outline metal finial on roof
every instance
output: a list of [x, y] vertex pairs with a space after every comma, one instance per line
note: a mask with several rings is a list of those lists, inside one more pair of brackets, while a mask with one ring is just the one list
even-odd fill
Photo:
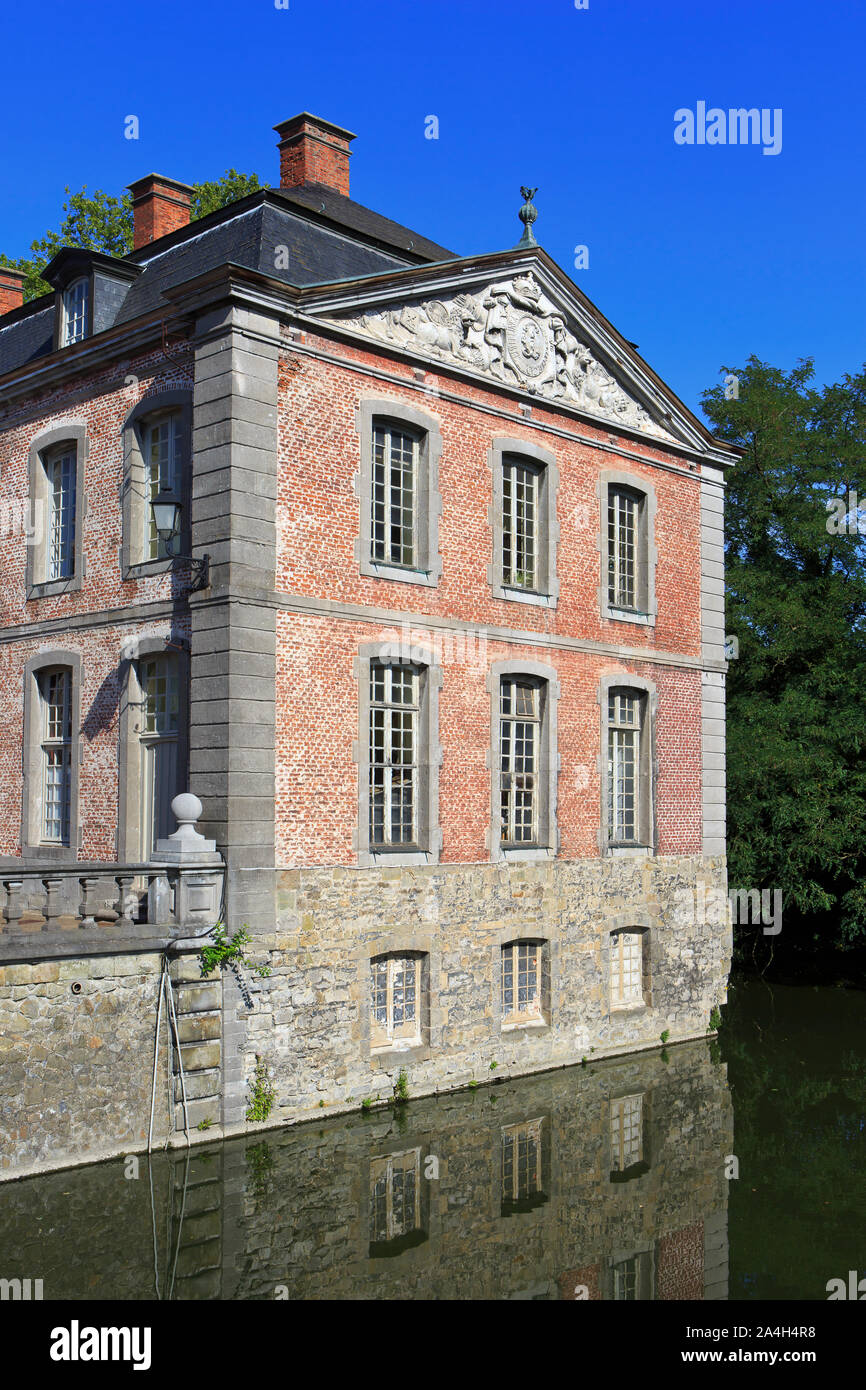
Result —
[[537, 187], [533, 189], [521, 186], [520, 192], [524, 200], [524, 205], [519, 211], [518, 215], [524, 226], [523, 235], [517, 247], [538, 245], [532, 230], [532, 225], [538, 217], [538, 212], [531, 201], [537, 191]]

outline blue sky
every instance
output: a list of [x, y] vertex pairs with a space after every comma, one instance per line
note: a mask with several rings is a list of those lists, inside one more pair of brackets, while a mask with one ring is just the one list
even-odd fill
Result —
[[[60, 219], [65, 185], [118, 192], [150, 170], [193, 183], [235, 167], [278, 183], [275, 123], [306, 108], [353, 130], [352, 193], [355, 198], [463, 254], [505, 249], [519, 240], [520, 184], [538, 185], [537, 239], [693, 410], [723, 365], [738, 366], [750, 352], [783, 368], [814, 355], [819, 382], [859, 370], [866, 358], [864, 271], [866, 6], [856, 0], [819, 4], [795, 0], [592, 0], [579, 11], [572, 0], [418, 0], [290, 0], [286, 10], [267, 0], [71, 5], [49, 2], [6, 11], [3, 29], [7, 57], [0, 114], [5, 194], [0, 205], [0, 250], [15, 256]], [[709, 107], [783, 110], [781, 153], [765, 156], [760, 146], [675, 144], [674, 111]], [[124, 139], [124, 117], [139, 116], [140, 139]], [[575, 246], [588, 247], [589, 268], [574, 269]], [[439, 139], [425, 139], [425, 117], [438, 117]]]

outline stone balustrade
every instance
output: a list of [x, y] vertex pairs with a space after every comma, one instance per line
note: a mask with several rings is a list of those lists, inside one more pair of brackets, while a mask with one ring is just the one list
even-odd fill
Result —
[[152, 944], [172, 937], [199, 936], [213, 928], [221, 916], [225, 865], [213, 842], [205, 839], [195, 830], [195, 821], [201, 814], [201, 801], [187, 792], [175, 798], [172, 806], [180, 826], [174, 835], [158, 840], [154, 858], [147, 863], [74, 862], [67, 864], [48, 864], [26, 859], [0, 862], [0, 959], [18, 956], [27, 944], [35, 955], [42, 955], [44, 943], [62, 941], [86, 951], [99, 950], [99, 942]]
[[85, 864], [36, 869], [23, 861], [14, 871], [0, 868], [0, 934], [50, 932], [76, 929], [109, 931], [112, 935], [148, 934], [174, 928], [194, 931], [215, 925], [218, 920], [222, 893], [223, 870], [218, 864], [201, 868], [181, 868], [176, 866]]

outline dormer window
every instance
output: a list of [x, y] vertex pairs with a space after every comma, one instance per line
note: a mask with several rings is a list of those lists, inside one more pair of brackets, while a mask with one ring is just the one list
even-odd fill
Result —
[[67, 346], [82, 340], [87, 335], [88, 302], [89, 296], [89, 281], [87, 277], [81, 277], [73, 282], [63, 293], [63, 313], [62, 346]]
[[113, 326], [134, 280], [141, 274], [143, 267], [121, 258], [78, 247], [63, 247], [42, 271], [43, 277], [55, 290], [54, 349], [60, 350], [101, 333]]

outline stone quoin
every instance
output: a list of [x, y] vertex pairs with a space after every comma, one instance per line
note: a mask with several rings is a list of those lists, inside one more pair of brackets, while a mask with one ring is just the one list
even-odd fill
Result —
[[[524, 188], [524, 236], [515, 248], [462, 257], [349, 197], [350, 132], [304, 112], [278, 126], [281, 182], [189, 223], [190, 186], [152, 173], [133, 184], [134, 248], [124, 258], [64, 247], [43, 272], [52, 292], [25, 304], [14, 272], [0, 289], [0, 508], [41, 524], [3, 529], [0, 634], [0, 1047], [0, 1177], [143, 1147], [148, 1138], [154, 1030], [167, 957], [177, 1028], [160, 1056], [154, 1137], [176, 1139], [209, 1121], [229, 1133], [244, 1123], [258, 1057], [275, 1087], [268, 1124], [291, 1122], [389, 1097], [403, 1068], [413, 1096], [498, 1078], [706, 1036], [712, 1011], [723, 1002], [731, 952], [730, 922], [677, 912], [685, 894], [726, 896], [723, 575], [723, 477], [738, 455], [713, 437], [543, 249], [543, 196]], [[197, 953], [220, 919], [230, 937], [245, 927], [254, 965], [200, 976]], [[173, 533], [155, 524], [155, 502], [177, 520]]]

